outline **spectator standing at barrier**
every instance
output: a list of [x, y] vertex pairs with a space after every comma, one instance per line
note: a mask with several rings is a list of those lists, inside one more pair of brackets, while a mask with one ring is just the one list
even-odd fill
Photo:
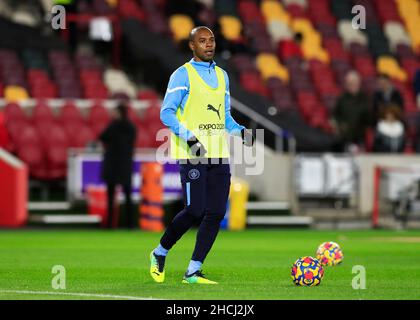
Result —
[[7, 149], [5, 150], [10, 150], [10, 139], [7, 130], [5, 122], [5, 117], [3, 112], [1, 110], [0, 113], [0, 148]]
[[125, 227], [132, 229], [136, 227], [137, 221], [133, 212], [133, 208], [131, 196], [132, 182], [133, 155], [136, 136], [136, 127], [128, 118], [128, 107], [124, 104], [119, 104], [115, 110], [114, 114], [115, 118], [104, 131], [100, 134], [99, 139], [104, 144], [105, 150], [102, 169], [102, 179], [107, 183], [108, 224], [108, 228], [112, 228], [114, 224], [118, 224], [118, 221], [114, 221], [114, 199], [115, 189], [117, 185], [121, 185], [125, 196], [125, 215], [123, 220]]
[[370, 123], [369, 101], [368, 97], [361, 89], [361, 80], [359, 74], [355, 71], [350, 71], [345, 78], [345, 91], [337, 100], [333, 113], [333, 126], [340, 139], [340, 152], [356, 146], [360, 146], [364, 142], [365, 131]]
[[377, 80], [377, 89], [374, 94], [373, 103], [373, 125], [375, 125], [380, 119], [384, 112], [384, 109], [391, 104], [399, 108], [402, 113], [404, 103], [403, 98], [400, 93], [393, 85], [391, 80], [388, 75], [384, 74], [380, 74]]
[[417, 70], [414, 77], [413, 82], [413, 87], [416, 98], [418, 108], [420, 109], [420, 69], [417, 69]]
[[400, 153], [404, 151], [405, 143], [405, 130], [404, 125], [401, 120], [401, 110], [398, 105], [393, 104], [383, 109], [381, 118], [378, 122], [375, 130], [373, 150], [374, 152], [391, 153]]
[[290, 39], [280, 41], [278, 45], [278, 57], [284, 61], [291, 57], [295, 57], [302, 58], [303, 56], [301, 45], [303, 41], [303, 34], [299, 32], [298, 32], [296, 33], [295, 33], [292, 40], [288, 40]]
[[[417, 69], [417, 70], [414, 76], [413, 83], [413, 88], [416, 98], [417, 106], [420, 110], [420, 69]], [[417, 114], [416, 119], [416, 125], [415, 146], [415, 151], [420, 154], [420, 114]]]

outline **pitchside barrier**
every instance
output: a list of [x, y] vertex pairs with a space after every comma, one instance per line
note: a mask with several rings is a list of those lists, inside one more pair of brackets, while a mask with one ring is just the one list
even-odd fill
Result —
[[[163, 201], [182, 199], [182, 187], [180, 182], [179, 167], [175, 161], [169, 159], [163, 164], [156, 162], [155, 150], [137, 149], [133, 163], [133, 177], [132, 198], [139, 203], [139, 226], [145, 230], [161, 232], [164, 228], [163, 221]], [[107, 214], [106, 191], [105, 185], [101, 178], [102, 153], [84, 150], [70, 149], [69, 154], [67, 182], [68, 200], [71, 204], [77, 201], [87, 201], [89, 214], [100, 218], [104, 226]], [[247, 223], [247, 207], [249, 191], [249, 185], [245, 180], [233, 177], [225, 216], [220, 227], [231, 230], [241, 230], [245, 228]], [[117, 187], [115, 204], [123, 201], [123, 195]], [[117, 207], [113, 211], [118, 212]]]
[[373, 227], [380, 227], [386, 218], [391, 218], [402, 223], [404, 227], [411, 220], [420, 220], [420, 165], [396, 166], [382, 166], [380, 165], [375, 167], [374, 174], [374, 199], [372, 215], [372, 223]]
[[26, 224], [28, 216], [27, 208], [28, 196], [28, 170], [25, 164], [0, 147], [0, 227], [19, 227]]
[[320, 220], [327, 218], [335, 219], [370, 222], [372, 228], [406, 226], [408, 222], [420, 221], [420, 157], [411, 155], [389, 154], [359, 154], [355, 155], [347, 154], [299, 154], [293, 158], [294, 167], [292, 181], [295, 199], [294, 213], [298, 215], [311, 215]]

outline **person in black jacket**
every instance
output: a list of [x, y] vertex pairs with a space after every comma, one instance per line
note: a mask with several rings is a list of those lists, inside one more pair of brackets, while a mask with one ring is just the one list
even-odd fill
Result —
[[126, 105], [120, 104], [115, 110], [115, 118], [104, 131], [100, 134], [99, 139], [104, 144], [105, 150], [102, 168], [102, 179], [107, 183], [108, 211], [108, 228], [112, 228], [114, 223], [113, 219], [114, 197], [115, 189], [116, 185], [121, 185], [125, 196], [125, 226], [128, 228], [134, 228], [136, 225], [135, 215], [133, 215], [131, 194], [132, 184], [133, 154], [136, 136], [136, 127], [128, 118], [128, 110]]
[[373, 101], [373, 106], [374, 126], [380, 120], [381, 116], [384, 112], [385, 108], [391, 104], [398, 107], [402, 113], [403, 109], [404, 102], [402, 96], [398, 90], [394, 87], [388, 75], [384, 74], [380, 74], [377, 81], [378, 89], [375, 91]]

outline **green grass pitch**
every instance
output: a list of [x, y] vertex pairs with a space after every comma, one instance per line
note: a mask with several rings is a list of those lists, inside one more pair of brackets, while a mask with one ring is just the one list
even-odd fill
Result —
[[[181, 280], [190, 259], [197, 230], [192, 230], [184, 236], [168, 255], [166, 267], [166, 281], [162, 284], [154, 283], [148, 274], [150, 250], [158, 243], [160, 234], [140, 231], [110, 231], [30, 230], [4, 231], [0, 232], [0, 299], [105, 299], [131, 297], [166, 299], [382, 299], [420, 299], [420, 231], [321, 231], [299, 230], [250, 230], [239, 232], [221, 231], [203, 267], [204, 272], [211, 279], [220, 283], [213, 286], [181, 284]], [[327, 267], [321, 285], [317, 287], [297, 287], [291, 282], [290, 272], [292, 263], [300, 256], [314, 255], [318, 245], [325, 241], [337, 241], [344, 251], [343, 264], [333, 267]], [[53, 277], [52, 270], [53, 265], [64, 265], [66, 272], [66, 290], [54, 290], [51, 285]], [[353, 265], [363, 265], [366, 270], [366, 290], [352, 289]], [[45, 294], [45, 292], [64, 293], [68, 295]], [[85, 292], [86, 296], [70, 295]], [[111, 296], [92, 296], [94, 294]]]

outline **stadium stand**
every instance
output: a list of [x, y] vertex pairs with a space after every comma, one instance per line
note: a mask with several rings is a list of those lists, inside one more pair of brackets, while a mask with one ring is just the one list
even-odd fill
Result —
[[[277, 112], [273, 119], [297, 136], [299, 150], [329, 150], [334, 140], [329, 119], [337, 98], [342, 91], [346, 73], [354, 68], [362, 76], [364, 89], [371, 95], [375, 91], [377, 75], [388, 74], [404, 99], [404, 117], [407, 127], [408, 153], [418, 130], [415, 120], [419, 113], [413, 88], [416, 71], [420, 68], [420, 3], [415, 0], [238, 0], [175, 1], [147, 0], [81, 1], [77, 3], [77, 14], [104, 15], [117, 15], [120, 21], [127, 42], [145, 34], [131, 34], [133, 25], [149, 34], [144, 36], [146, 51], [130, 45], [139, 56], [152, 55], [154, 40], [159, 39], [162, 52], [154, 56], [155, 64], [170, 71], [185, 61], [188, 54], [185, 44], [192, 26], [205, 23], [214, 29], [218, 38], [218, 63], [230, 71], [232, 92], [244, 96], [248, 93], [251, 105], [255, 101], [254, 110], [267, 118], [267, 108], [255, 107], [263, 104], [276, 106]], [[139, 128], [138, 147], [156, 147], [157, 143], [151, 138], [162, 127], [158, 115], [160, 101], [158, 92], [162, 93], [167, 82], [167, 72], [149, 75], [147, 62], [143, 64], [143, 83], [157, 89], [140, 91], [131, 80], [135, 74], [103, 63], [91, 50], [70, 51], [65, 45], [57, 44], [44, 48], [29, 47], [9, 48], [4, 44], [0, 50], [0, 94], [7, 102], [4, 112], [14, 151], [29, 164], [31, 175], [41, 178], [51, 179], [65, 175], [65, 151], [67, 147], [82, 147], [97, 136], [111, 118], [103, 102], [108, 99], [143, 100], [152, 107], [143, 114], [132, 108], [129, 115]], [[353, 29], [351, 8], [355, 5], [365, 6], [367, 14], [367, 29]], [[12, 13], [6, 1], [0, 7], [0, 14], [30, 26], [39, 23]], [[58, 99], [67, 100], [61, 108], [52, 108], [44, 99]], [[16, 104], [29, 98], [36, 99], [35, 107], [27, 109]], [[86, 109], [74, 104], [72, 99], [87, 99], [93, 105]], [[166, 61], [165, 51], [180, 53]], [[56, 133], [56, 139], [51, 139], [46, 130]], [[371, 138], [367, 131], [366, 146], [370, 145]], [[41, 151], [35, 151], [34, 144], [42, 146]], [[49, 7], [48, 1], [42, 1], [42, 7]], [[78, 29], [86, 31], [86, 25], [81, 24]], [[300, 33], [301, 39], [296, 41], [295, 35]], [[159, 77], [159, 83], [152, 81]]]

